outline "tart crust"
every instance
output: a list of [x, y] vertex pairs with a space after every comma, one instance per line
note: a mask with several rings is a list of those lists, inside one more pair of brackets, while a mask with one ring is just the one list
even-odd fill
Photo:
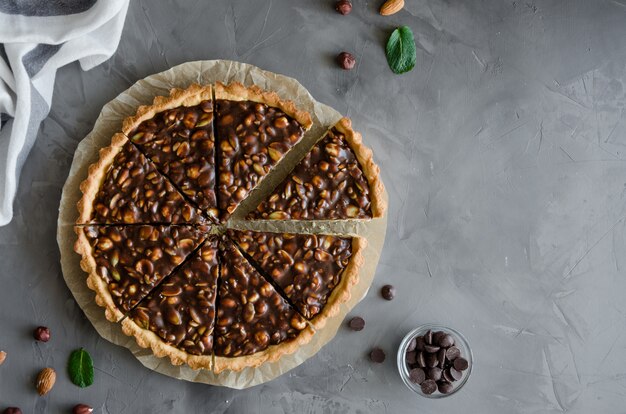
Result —
[[310, 322], [316, 330], [324, 327], [328, 319], [338, 314], [341, 304], [350, 300], [352, 287], [359, 282], [359, 271], [364, 261], [363, 252], [367, 245], [367, 239], [355, 236], [352, 240], [352, 254], [348, 263], [341, 276], [341, 281], [332, 291], [328, 299], [326, 304], [322, 309]]
[[150, 348], [156, 357], [162, 358], [168, 357], [173, 365], [181, 365], [185, 363], [193, 369], [213, 369], [213, 355], [193, 355], [166, 343], [157, 335], [151, 331], [140, 327], [130, 318], [125, 318], [121, 323], [124, 334], [134, 337], [138, 345], [143, 348]]
[[147, 105], [139, 106], [135, 115], [127, 118], [123, 122], [122, 133], [130, 139], [129, 134], [143, 122], [152, 118], [160, 112], [184, 106], [188, 107], [197, 105], [206, 100], [212, 100], [213, 89], [211, 85], [203, 86], [195, 83], [184, 89], [180, 89], [174, 88], [170, 90], [169, 96], [159, 96], [155, 97], [151, 105]]
[[339, 132], [343, 133], [350, 147], [352, 148], [367, 179], [370, 187], [370, 193], [372, 214], [372, 218], [378, 218], [383, 217], [387, 207], [387, 202], [384, 197], [384, 186], [380, 177], [380, 170], [373, 160], [373, 153], [371, 149], [363, 144], [362, 138], [361, 134], [353, 130], [351, 120], [346, 117], [342, 117], [334, 126]]
[[309, 113], [298, 109], [293, 101], [287, 100], [282, 100], [277, 93], [264, 90], [255, 85], [249, 86], [245, 86], [241, 83], [235, 82], [226, 85], [218, 81], [215, 85], [215, 98], [236, 101], [250, 101], [267, 104], [269, 106], [280, 108], [285, 113], [297, 121], [306, 132], [312, 125], [312, 120]]
[[294, 353], [300, 347], [308, 343], [311, 339], [315, 332], [310, 325], [308, 326], [295, 337], [291, 339], [269, 347], [262, 351], [250, 355], [235, 357], [230, 357], [214, 356], [213, 372], [217, 374], [225, 370], [240, 371], [245, 368], [255, 368], [266, 362], [272, 362], [276, 361], [285, 355]]

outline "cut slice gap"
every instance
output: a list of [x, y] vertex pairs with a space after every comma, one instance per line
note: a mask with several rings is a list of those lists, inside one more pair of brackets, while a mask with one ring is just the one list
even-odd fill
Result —
[[105, 307], [107, 319], [117, 322], [152, 290], [163, 278], [172, 273], [205, 239], [204, 231], [191, 226], [150, 226], [94, 226], [74, 227], [78, 237], [74, 250], [82, 256], [81, 267], [89, 274], [87, 285], [96, 292], [96, 301], [100, 306]]
[[84, 224], [103, 224], [162, 223], [176, 224], [205, 223], [206, 221], [201, 211], [186, 201], [182, 194], [163, 176], [159, 173], [154, 165], [122, 134], [116, 134], [113, 138], [110, 146], [101, 150], [99, 161], [89, 167], [89, 174], [87, 179], [81, 183], [82, 198], [78, 202], [79, 217], [77, 222]]
[[293, 170], [287, 178], [276, 187], [272, 193], [251, 212], [245, 217], [249, 219], [290, 220], [358, 219], [367, 220], [383, 216], [386, 208], [383, 185], [379, 177], [379, 169], [373, 161], [372, 151], [363, 145], [361, 136], [351, 128], [351, 121], [344, 117], [320, 139]]
[[358, 236], [366, 233], [372, 222], [383, 219], [361, 220], [356, 219], [351, 220], [260, 220], [232, 219], [228, 224], [227, 228], [244, 231], [248, 230], [262, 232], [288, 233], [301, 234], [321, 234], [337, 236]]
[[219, 273], [217, 237], [212, 235], [205, 243], [189, 256], [187, 261], [165, 279], [145, 298], [130, 311], [122, 323], [122, 328], [125, 334], [135, 336], [138, 345], [145, 348], [150, 347], [157, 357], [168, 356], [174, 365], [186, 363], [192, 368], [212, 369], [214, 324], [216, 316], [215, 303]]
[[310, 115], [306, 112], [298, 110], [293, 102], [281, 100], [277, 93], [264, 91], [255, 86], [247, 87], [239, 83], [224, 85], [218, 82], [215, 86], [215, 119], [214, 128], [217, 145], [218, 159], [218, 196], [221, 219], [226, 221], [239, 205], [283, 158], [302, 138], [304, 134], [312, 125]]
[[230, 240], [223, 238], [220, 245], [221, 261], [221, 282], [217, 307], [217, 321], [215, 330], [214, 353], [215, 351], [214, 372], [218, 373], [228, 369], [236, 372], [247, 367], [255, 367], [269, 361], [277, 361], [282, 355], [294, 353], [301, 345], [309, 342], [314, 332], [307, 322], [284, 300], [267, 280], [257, 272]]
[[236, 231], [230, 230], [228, 234], [238, 245], [250, 263], [276, 287], [289, 303], [317, 328], [324, 326], [328, 317], [336, 314], [340, 305], [349, 300], [352, 286], [358, 282], [358, 270], [363, 261], [362, 250], [366, 245], [365, 239], [357, 237], [342, 237], [323, 235], [284, 234], [267, 232]]
[[160, 172], [167, 177], [175, 187], [216, 222], [218, 216], [216, 194], [215, 165], [215, 142], [213, 129], [214, 103], [212, 85], [202, 86], [194, 84], [184, 90], [172, 89], [168, 97], [156, 97], [152, 105], [139, 107], [135, 116], [127, 118], [124, 122], [123, 132], [138, 149], [154, 162]]

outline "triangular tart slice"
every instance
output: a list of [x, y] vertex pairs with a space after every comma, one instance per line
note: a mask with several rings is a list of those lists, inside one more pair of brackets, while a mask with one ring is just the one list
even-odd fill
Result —
[[358, 271], [363, 261], [362, 252], [367, 243], [365, 238], [357, 237], [344, 237], [325, 235], [277, 233], [230, 230], [228, 234], [251, 259], [258, 268], [275, 282], [293, 305], [317, 328], [321, 328], [328, 318], [338, 313], [340, 304], [350, 299], [351, 288], [358, 282]]
[[177, 270], [165, 279], [129, 313], [127, 318], [122, 322], [123, 330], [127, 335], [134, 335], [139, 345], [145, 348], [150, 347], [157, 357], [168, 356], [174, 365], [186, 363], [193, 368], [212, 369], [213, 334], [215, 318], [215, 301], [217, 293], [217, 284], [219, 273], [217, 237], [210, 238]]
[[312, 148], [284, 181], [253, 211], [248, 215], [247, 219], [259, 219], [282, 220], [291, 219], [302, 220], [365, 219], [382, 217], [386, 208], [383, 185], [379, 177], [379, 169], [373, 161], [372, 151], [363, 145], [360, 134], [354, 131], [348, 118], [343, 118]]
[[88, 177], [81, 185], [83, 196], [78, 203], [79, 217], [77, 223], [84, 224], [163, 224], [202, 223], [206, 222], [199, 210], [188, 203], [167, 179], [159, 173], [154, 165], [122, 134], [117, 134], [113, 137], [111, 145], [101, 150], [98, 162], [90, 166]]
[[230, 241], [225, 240], [220, 244], [221, 262], [221, 273], [218, 291], [214, 349], [214, 372], [218, 373], [226, 369], [238, 371], [246, 367], [256, 367], [267, 361], [276, 361], [283, 355], [293, 353], [302, 345], [310, 341], [313, 331], [302, 316], [295, 311], [265, 278], [261, 276]]
[[189, 254], [204, 240], [205, 229], [189, 226], [140, 225], [136, 226], [76, 226], [78, 239], [75, 245], [76, 252], [82, 255], [81, 266], [89, 275], [87, 282], [89, 287], [96, 292], [96, 302], [107, 309], [106, 315], [109, 320], [117, 321], [140, 301], [165, 277], [184, 261]]
[[216, 108], [215, 133], [218, 145], [218, 201], [222, 220], [226, 220], [233, 212], [239, 204], [263, 179], [276, 164], [301, 140], [305, 131], [312, 126], [311, 116], [306, 112], [297, 109], [293, 102], [281, 100], [276, 93], [264, 91], [255, 86], [247, 87], [239, 83], [224, 85], [218, 82], [215, 87]]
[[215, 191], [215, 141], [213, 131], [213, 112], [212, 87], [193, 84], [184, 90], [172, 89], [168, 97], [159, 96], [155, 98], [152, 105], [139, 107], [135, 116], [128, 118], [124, 121], [123, 131], [127, 136], [157, 167], [159, 171], [165, 175], [192, 201], [216, 220], [218, 215]]

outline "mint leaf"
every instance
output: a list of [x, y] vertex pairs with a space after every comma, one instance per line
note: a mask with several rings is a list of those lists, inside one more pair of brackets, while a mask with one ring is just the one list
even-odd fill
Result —
[[81, 348], [72, 352], [69, 359], [68, 366], [69, 375], [72, 382], [76, 385], [82, 388], [92, 385], [94, 381], [94, 370], [92, 358], [87, 351]]
[[408, 26], [402, 26], [394, 30], [388, 40], [386, 47], [386, 55], [389, 66], [394, 73], [401, 74], [409, 71], [414, 68], [416, 61], [416, 47], [413, 34], [411, 30]]

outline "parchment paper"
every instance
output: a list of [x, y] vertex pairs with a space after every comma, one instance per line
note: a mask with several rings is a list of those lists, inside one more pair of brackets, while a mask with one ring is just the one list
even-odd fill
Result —
[[[59, 211], [57, 239], [61, 255], [61, 263], [64, 279], [79, 305], [100, 335], [113, 343], [128, 348], [143, 365], [162, 374], [185, 380], [242, 389], [269, 381], [292, 369], [314, 355], [335, 336], [346, 315], [366, 294], [372, 282], [384, 241], [387, 217], [369, 221], [345, 223], [329, 221], [276, 222], [272, 221], [249, 222], [241, 219], [280, 182], [323, 134], [341, 118], [341, 114], [329, 107], [314, 100], [307, 90], [294, 79], [262, 70], [252, 65], [222, 60], [188, 62], [141, 80], [104, 106], [92, 130], [78, 145], [68, 178], [63, 188]], [[156, 358], [149, 349], [140, 348], [132, 337], [124, 335], [119, 324], [109, 322], [104, 316], [104, 309], [95, 304], [94, 293], [86, 287], [86, 275], [79, 265], [79, 256], [72, 250], [75, 239], [73, 227], [78, 215], [76, 205], [81, 196], [79, 185], [86, 177], [88, 166], [97, 160], [99, 148], [109, 145], [112, 135], [120, 130], [123, 119], [135, 113], [138, 106], [152, 103], [154, 96], [168, 94], [172, 87], [185, 88], [192, 83], [208, 84], [217, 81], [228, 82], [239, 81], [247, 85], [255, 84], [262, 88], [275, 91], [284, 99], [292, 99], [299, 107], [311, 112], [313, 126], [294, 149], [289, 152], [267, 180], [262, 181], [235, 213], [227, 225], [231, 227], [263, 231], [283, 231], [359, 235], [369, 239], [364, 255], [365, 262], [361, 269], [359, 283], [353, 287], [351, 299], [341, 306], [339, 314], [328, 321], [325, 327], [317, 331], [312, 340], [293, 354], [284, 356], [278, 361], [255, 368], [248, 368], [238, 372], [227, 371], [217, 375], [207, 370], [193, 370], [186, 365], [173, 366], [168, 358]]]

